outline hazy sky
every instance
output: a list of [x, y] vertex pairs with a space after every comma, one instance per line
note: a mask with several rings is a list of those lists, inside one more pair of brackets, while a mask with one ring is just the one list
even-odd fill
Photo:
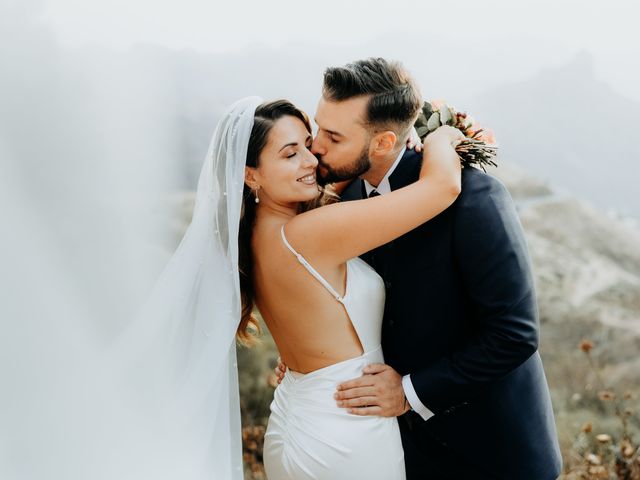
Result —
[[585, 47], [599, 52], [640, 47], [637, 25], [639, 8], [634, 0], [611, 0], [604, 2], [577, 0], [544, 0], [511, 2], [506, 0], [459, 0], [453, 2], [414, 0], [329, 0], [306, 2], [298, 0], [252, 1], [231, 1], [221, 2], [198, 0], [169, 1], [163, 0], [110, 0], [98, 2], [83, 0], [44, 0], [44, 18], [52, 23], [65, 41], [74, 44], [90, 41], [123, 47], [137, 41], [148, 41], [175, 47], [191, 46], [199, 49], [224, 51], [254, 43], [278, 44], [303, 40], [338, 45], [359, 42], [382, 30], [399, 29], [423, 29], [445, 35], [493, 32], [497, 34], [513, 33], [555, 37], [572, 45]]
[[401, 37], [404, 33], [418, 34], [424, 31], [442, 38], [452, 36], [473, 43], [480, 43], [502, 37], [509, 43], [509, 37], [528, 37], [535, 42], [557, 44], [574, 51], [585, 49], [594, 53], [598, 74], [620, 92], [640, 102], [640, 94], [634, 86], [640, 84], [640, 34], [637, 24], [640, 5], [634, 0], [610, 0], [606, 1], [564, 0], [509, 1], [505, 0], [458, 0], [454, 2], [414, 0], [326, 0], [308, 3], [300, 0], [240, 1], [184, 0], [180, 2], [163, 0], [34, 0], [41, 5], [41, 21], [54, 30], [62, 43], [69, 46], [101, 45], [124, 50], [136, 42], [154, 43], [173, 48], [188, 48], [219, 53], [260, 46], [275, 47], [287, 44], [309, 45], [309, 55], [342, 46], [366, 45], [368, 40], [394, 32]]

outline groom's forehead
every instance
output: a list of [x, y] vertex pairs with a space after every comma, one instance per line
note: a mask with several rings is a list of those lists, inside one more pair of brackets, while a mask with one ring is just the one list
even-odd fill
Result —
[[363, 97], [354, 98], [341, 101], [328, 101], [324, 97], [319, 100], [314, 120], [318, 127], [330, 133], [338, 133], [342, 130], [350, 130], [357, 126], [362, 126], [364, 122], [364, 115], [367, 99]]

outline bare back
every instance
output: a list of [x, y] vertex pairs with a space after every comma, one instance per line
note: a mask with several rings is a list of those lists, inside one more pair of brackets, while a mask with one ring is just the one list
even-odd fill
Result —
[[254, 265], [255, 302], [278, 347], [283, 361], [291, 369], [303, 374], [364, 354], [364, 348], [344, 305], [298, 261], [297, 257], [287, 247], [281, 236], [280, 231], [285, 222], [288, 240], [339, 295], [346, 294], [348, 262], [358, 256], [398, 237], [437, 215], [451, 205], [460, 191], [460, 162], [451, 139], [461, 135], [459, 131], [453, 137], [444, 126], [439, 131], [431, 134], [432, 141], [425, 143], [423, 155], [427, 157], [422, 166], [419, 180], [408, 186], [374, 198], [330, 204], [288, 217], [276, 214], [266, 214], [257, 221], [253, 231], [252, 246]]
[[[306, 373], [361, 355], [363, 348], [343, 304], [304, 267], [287, 247], [281, 236], [282, 219], [275, 218], [267, 220], [256, 226], [253, 233], [254, 281], [256, 292], [256, 304], [275, 341], [282, 359], [292, 371]], [[348, 283], [346, 262], [339, 265], [314, 261], [314, 267], [339, 295], [344, 296]]]

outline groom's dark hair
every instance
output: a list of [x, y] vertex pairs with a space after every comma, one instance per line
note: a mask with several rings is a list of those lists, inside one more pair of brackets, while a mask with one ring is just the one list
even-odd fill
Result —
[[394, 61], [388, 61], [382, 58], [369, 58], [350, 63], [344, 66], [327, 68], [324, 73], [323, 96], [326, 100], [338, 102], [361, 96], [370, 96], [365, 116], [365, 122], [374, 129], [392, 130], [399, 135], [405, 135], [413, 125], [423, 102], [421, 95], [414, 80], [400, 62]]

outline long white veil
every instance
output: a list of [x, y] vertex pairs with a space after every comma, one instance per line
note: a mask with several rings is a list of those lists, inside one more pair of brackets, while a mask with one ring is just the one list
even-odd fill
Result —
[[114, 449], [109, 469], [117, 479], [145, 479], [234, 480], [243, 478], [240, 412], [235, 345], [235, 336], [241, 312], [238, 260], [238, 236], [247, 149], [256, 107], [263, 101], [258, 97], [248, 97], [233, 104], [224, 114], [216, 128], [199, 178], [192, 222], [140, 312], [121, 335], [105, 359], [104, 370], [118, 390], [117, 401], [107, 414], [123, 425], [122, 437]]

